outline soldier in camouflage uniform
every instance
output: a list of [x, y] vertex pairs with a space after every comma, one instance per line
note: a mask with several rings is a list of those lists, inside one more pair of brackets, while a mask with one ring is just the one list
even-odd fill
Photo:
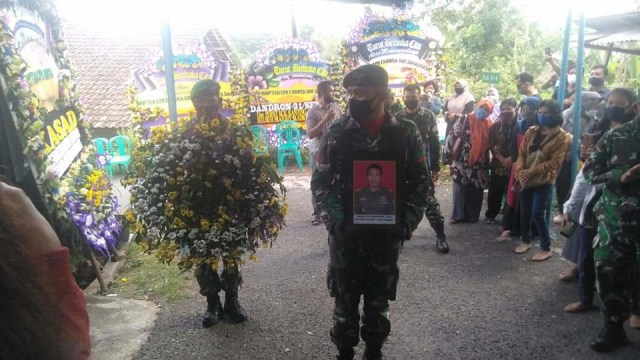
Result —
[[610, 95], [605, 112], [605, 118], [624, 124], [610, 131], [603, 136], [583, 168], [583, 172], [587, 180], [593, 184], [602, 186], [602, 195], [594, 209], [599, 221], [597, 238], [594, 252], [597, 286], [602, 305], [605, 326], [601, 333], [589, 344], [592, 349], [599, 352], [606, 352], [629, 343], [622, 325], [629, 318], [631, 293], [634, 287], [636, 265], [640, 259], [638, 250], [640, 246], [639, 218], [640, 186], [640, 119], [633, 104], [633, 93], [625, 89], [615, 89]]
[[[366, 344], [364, 359], [380, 359], [382, 345], [390, 331], [389, 300], [395, 300], [399, 272], [397, 264], [402, 242], [408, 239], [421, 220], [425, 207], [428, 193], [432, 190], [428, 181], [429, 174], [421, 138], [416, 126], [410, 121], [395, 118], [386, 107], [388, 76], [384, 69], [376, 65], [364, 65], [347, 74], [343, 84], [350, 94], [349, 113], [334, 121], [324, 139], [317, 157], [319, 165], [312, 178], [311, 185], [321, 205], [323, 215], [329, 234], [330, 261], [327, 282], [331, 296], [335, 298], [333, 325], [330, 334], [339, 351], [338, 359], [352, 359], [354, 355], [353, 347], [358, 344], [361, 322], [361, 335]], [[359, 226], [356, 231], [347, 218], [349, 203], [353, 198], [353, 176], [349, 157], [355, 152], [377, 153], [382, 152], [399, 156], [405, 164], [399, 169], [406, 181], [397, 183], [397, 191], [402, 194], [403, 203], [398, 204], [398, 212], [404, 219], [393, 228], [385, 229]], [[358, 310], [361, 296], [365, 296], [362, 321]]]
[[434, 114], [430, 110], [424, 109], [419, 106], [420, 92], [420, 87], [416, 85], [407, 85], [404, 89], [404, 93], [403, 100], [406, 107], [395, 116], [413, 121], [420, 131], [427, 158], [430, 171], [432, 176], [427, 179], [428, 185], [432, 190], [429, 194], [427, 201], [426, 213], [425, 214], [432, 228], [436, 234], [436, 245], [438, 250], [442, 253], [448, 253], [449, 249], [444, 232], [444, 218], [441, 213], [439, 204], [435, 194], [434, 182], [437, 181], [440, 169], [440, 153], [441, 149], [438, 132], [437, 121]]

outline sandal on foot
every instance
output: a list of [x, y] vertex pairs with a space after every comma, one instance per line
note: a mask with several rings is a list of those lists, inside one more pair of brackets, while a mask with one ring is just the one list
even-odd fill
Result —
[[551, 251], [539, 251], [532, 257], [532, 261], [540, 262], [545, 261], [552, 257], [552, 255]]
[[579, 302], [573, 302], [575, 303], [571, 303], [564, 307], [564, 311], [568, 313], [574, 313], [572, 314], [584, 312], [590, 310], [594, 308], [593, 305], [586, 305]]
[[569, 271], [565, 271], [561, 272], [559, 279], [564, 282], [572, 282], [578, 279], [578, 270], [576, 266]]
[[523, 254], [527, 252], [530, 249], [531, 245], [529, 244], [523, 243], [519, 245], [514, 250], [516, 254]]

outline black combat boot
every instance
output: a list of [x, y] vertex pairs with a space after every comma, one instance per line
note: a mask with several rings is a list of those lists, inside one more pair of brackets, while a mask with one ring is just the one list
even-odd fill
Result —
[[363, 360], [381, 360], [382, 358], [381, 345], [374, 345], [366, 344], [365, 349], [363, 356]]
[[435, 232], [436, 232], [436, 246], [439, 252], [445, 254], [449, 253], [449, 248], [444, 232], [444, 223], [437, 222], [433, 227]]
[[220, 300], [219, 296], [217, 294], [215, 295], [207, 297], [207, 309], [203, 317], [202, 324], [203, 327], [208, 328], [216, 324], [221, 318], [223, 309]]
[[353, 347], [345, 347], [343, 348], [338, 348], [339, 353], [336, 357], [337, 360], [352, 360], [354, 356], [354, 351]]
[[439, 252], [443, 254], [447, 254], [449, 251], [449, 247], [444, 234], [436, 236], [436, 245]]
[[603, 329], [596, 338], [591, 341], [589, 345], [591, 349], [597, 352], [609, 352], [619, 347], [630, 344], [623, 327], [623, 322], [611, 322], [607, 321]]
[[234, 322], [242, 322], [246, 321], [248, 317], [246, 312], [239, 303], [238, 299], [238, 295], [237, 288], [230, 290], [225, 291], [225, 298], [224, 311], [227, 316]]

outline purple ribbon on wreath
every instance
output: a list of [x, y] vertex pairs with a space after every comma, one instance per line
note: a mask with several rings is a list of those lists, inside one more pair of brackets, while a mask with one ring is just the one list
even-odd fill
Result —
[[[67, 202], [65, 206], [65, 211], [76, 226], [84, 240], [95, 249], [105, 255], [110, 257], [109, 244], [114, 246], [117, 242], [117, 237], [121, 231], [121, 226], [113, 213], [104, 220], [97, 224], [92, 213], [82, 210], [81, 203], [73, 197], [71, 193], [67, 195]], [[114, 212], [118, 205], [117, 201], [114, 197], [112, 200], [112, 208]]]

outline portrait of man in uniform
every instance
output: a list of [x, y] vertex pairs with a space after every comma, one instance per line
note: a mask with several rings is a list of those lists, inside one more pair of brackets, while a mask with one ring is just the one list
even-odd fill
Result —
[[353, 209], [354, 217], [354, 224], [395, 224], [396, 207], [395, 184], [395, 163], [392, 161], [354, 161], [354, 187], [356, 190], [354, 193], [354, 205]]

